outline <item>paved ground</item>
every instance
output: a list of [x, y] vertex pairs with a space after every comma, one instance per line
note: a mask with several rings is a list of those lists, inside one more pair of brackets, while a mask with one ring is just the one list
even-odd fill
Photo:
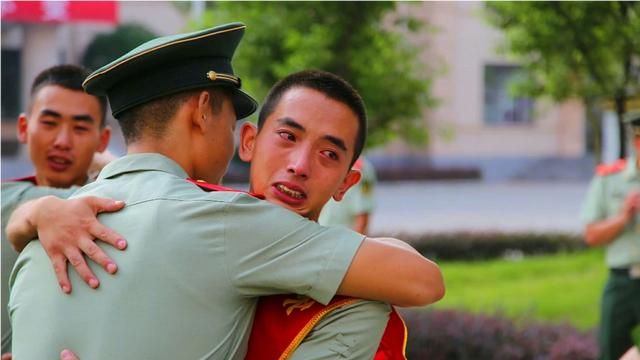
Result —
[[372, 233], [391, 233], [400, 231], [413, 233], [422, 232], [442, 232], [463, 230], [486, 231], [546, 231], [581, 232], [579, 213], [588, 186], [588, 182], [521, 182], [499, 183], [467, 182], [399, 182], [382, 184], [377, 187], [376, 193], [378, 206], [372, 220]]

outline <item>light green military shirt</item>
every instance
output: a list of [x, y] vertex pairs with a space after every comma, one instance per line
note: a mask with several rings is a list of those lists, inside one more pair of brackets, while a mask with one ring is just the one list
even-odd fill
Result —
[[65, 295], [59, 288], [49, 260], [38, 241], [31, 242], [20, 255], [10, 279], [12, 289], [9, 310], [14, 331], [13, 350], [17, 359], [56, 359], [61, 349], [72, 348], [81, 359], [243, 359], [258, 296], [282, 293], [295, 293], [307, 296], [326, 304], [334, 295], [364, 237], [352, 231], [321, 226], [285, 209], [237, 192], [206, 192], [184, 179], [188, 176], [177, 163], [159, 154], [137, 154], [123, 157], [106, 166], [97, 181], [80, 189], [74, 196], [92, 195], [124, 200], [127, 206], [119, 212], [100, 215], [100, 221], [125, 237], [129, 244], [125, 253], [106, 246], [104, 251], [119, 264], [118, 273], [112, 277], [92, 262], [92, 269], [101, 279], [100, 289], [89, 289], [74, 271], [69, 272], [74, 289], [71, 295]]
[[315, 326], [292, 355], [290, 360], [331, 360], [336, 359], [369, 360], [373, 359], [378, 348], [387, 325], [391, 309], [391, 305], [379, 302], [363, 300], [359, 302], [345, 305], [331, 312]]
[[[612, 174], [601, 176], [597, 175], [593, 179], [590, 186], [581, 216], [582, 220], [587, 224], [606, 219], [619, 213], [622, 209], [625, 197], [632, 191], [640, 191], [640, 172], [637, 167], [635, 157], [630, 157], [624, 170]], [[636, 214], [635, 220], [629, 223], [617, 238], [606, 246], [606, 263], [611, 268], [624, 268], [634, 264], [640, 264], [640, 214]]]
[[2, 353], [9, 352], [11, 348], [11, 330], [7, 308], [9, 296], [9, 276], [17, 258], [18, 254], [11, 246], [7, 240], [5, 231], [9, 218], [13, 212], [21, 203], [48, 195], [54, 195], [63, 198], [69, 197], [79, 187], [74, 187], [67, 189], [61, 189], [37, 186], [31, 181], [26, 180], [24, 181], [14, 181], [2, 182], [1, 187], [1, 219], [2, 223], [1, 254], [1, 278], [2, 282], [1, 286], [2, 296], [1, 294], [2, 318], [1, 324], [2, 332]]
[[356, 217], [361, 214], [368, 213], [372, 213], [375, 207], [375, 202], [374, 189], [377, 181], [374, 166], [362, 157], [363, 164], [360, 170], [362, 175], [360, 181], [350, 189], [346, 193], [341, 201], [336, 201], [331, 198], [323, 208], [318, 221], [321, 224], [327, 226], [339, 226], [351, 228], [355, 225]]

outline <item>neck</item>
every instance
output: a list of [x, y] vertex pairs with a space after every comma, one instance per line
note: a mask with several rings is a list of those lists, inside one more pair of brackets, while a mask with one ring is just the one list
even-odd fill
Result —
[[161, 137], [159, 138], [143, 138], [131, 143], [127, 146], [127, 154], [152, 153], [157, 153], [165, 156], [173, 160], [185, 170], [190, 177], [194, 177], [194, 169], [190, 157], [185, 152], [186, 146], [179, 146], [169, 139], [167, 138]]

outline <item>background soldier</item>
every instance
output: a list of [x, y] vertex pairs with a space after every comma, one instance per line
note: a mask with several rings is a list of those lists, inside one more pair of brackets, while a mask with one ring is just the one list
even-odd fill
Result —
[[111, 129], [107, 126], [105, 117], [107, 105], [106, 98], [87, 94], [82, 87], [82, 83], [90, 73], [87, 69], [74, 65], [59, 65], [44, 70], [34, 79], [31, 89], [31, 98], [26, 112], [21, 114], [18, 119], [18, 133], [19, 141], [26, 145], [35, 171], [33, 176], [2, 182], [2, 335], [2, 354], [11, 350], [11, 333], [7, 308], [9, 293], [9, 275], [18, 255], [16, 251], [12, 249], [5, 236], [7, 222], [13, 211], [20, 203], [47, 195], [68, 197], [80, 186], [87, 183], [89, 167], [95, 154], [105, 150], [110, 139]]
[[322, 210], [319, 220], [320, 224], [328, 226], [344, 226], [362, 234], [368, 234], [372, 214], [375, 207], [375, 197], [374, 193], [377, 180], [374, 166], [364, 156], [360, 156], [352, 168], [361, 172], [361, 176], [360, 181], [350, 189], [340, 201], [333, 199], [329, 200]]
[[606, 262], [609, 269], [609, 277], [602, 296], [599, 340], [600, 344], [601, 358], [607, 360], [616, 360], [632, 346], [631, 330], [640, 323], [640, 156], [640, 113], [636, 112], [629, 115], [625, 121], [631, 126], [635, 154], [627, 159], [620, 160], [612, 164], [599, 166], [591, 184], [582, 213], [582, 218], [586, 225], [585, 236], [588, 246], [606, 246]]

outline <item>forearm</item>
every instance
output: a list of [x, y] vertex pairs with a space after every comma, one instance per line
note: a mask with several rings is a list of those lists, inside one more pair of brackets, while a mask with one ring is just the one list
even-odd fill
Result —
[[7, 225], [6, 232], [8, 240], [14, 249], [19, 252], [23, 250], [26, 245], [33, 239], [37, 237], [37, 223], [36, 219], [38, 214], [38, 210], [41, 202], [51, 198], [55, 199], [55, 196], [46, 196], [44, 197], [26, 202], [18, 207], [12, 214]]
[[408, 244], [396, 239], [376, 239], [366, 238], [356, 254], [338, 290], [338, 294], [385, 302], [400, 306], [424, 306], [437, 301], [445, 295], [444, 282], [441, 272], [436, 264], [424, 257]]
[[605, 220], [591, 223], [586, 226], [585, 237], [586, 243], [590, 246], [600, 246], [605, 245], [613, 241], [624, 229], [629, 220], [629, 219], [622, 214], [618, 214]]

